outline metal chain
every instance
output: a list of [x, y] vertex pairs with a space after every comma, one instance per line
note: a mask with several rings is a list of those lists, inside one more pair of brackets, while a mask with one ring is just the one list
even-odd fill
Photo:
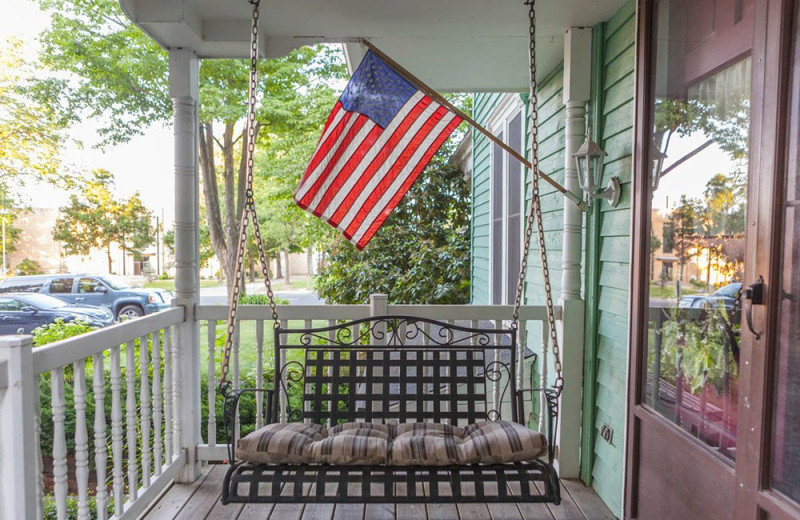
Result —
[[523, 292], [534, 221], [536, 222], [546, 301], [547, 317], [554, 361], [554, 366], [557, 376], [554, 386], [556, 391], [560, 393], [563, 386], [562, 368], [555, 320], [555, 316], [549, 270], [544, 233], [542, 212], [540, 202], [539, 173], [538, 114], [538, 107], [536, 73], [536, 46], [535, 42], [536, 28], [535, 0], [526, 0], [524, 4], [529, 6], [529, 46], [530, 68], [530, 92], [529, 101], [531, 113], [531, 142], [532, 198], [527, 215], [525, 229], [525, 237], [514, 306], [512, 328], [518, 328], [519, 316]]
[[246, 171], [246, 199], [241, 216], [234, 278], [235, 282], [229, 304], [229, 312], [226, 331], [226, 339], [219, 386], [224, 394], [229, 387], [228, 376], [233, 339], [235, 333], [239, 296], [243, 280], [243, 269], [248, 221], [252, 218], [257, 248], [271, 313], [275, 329], [280, 326], [265, 253], [256, 210], [253, 190], [255, 139], [255, 112], [257, 88], [259, 0], [248, 0], [253, 7], [250, 58], [250, 75], [246, 132], [247, 136], [246, 147], [242, 152], [247, 154]]

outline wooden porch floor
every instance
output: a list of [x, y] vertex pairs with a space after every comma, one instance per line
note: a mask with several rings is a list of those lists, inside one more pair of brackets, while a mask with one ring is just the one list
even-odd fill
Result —
[[241, 520], [419, 520], [587, 520], [615, 519], [615, 517], [595, 493], [577, 480], [562, 480], [562, 503], [558, 506], [539, 504], [297, 504], [263, 504], [247, 505], [235, 504], [224, 506], [219, 502], [221, 482], [227, 465], [210, 465], [194, 484], [173, 484], [148, 513], [144, 515], [143, 520], [165, 520], [169, 519], [202, 520], [220, 519]]

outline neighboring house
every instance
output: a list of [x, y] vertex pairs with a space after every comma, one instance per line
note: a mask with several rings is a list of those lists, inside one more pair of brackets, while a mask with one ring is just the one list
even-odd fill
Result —
[[[87, 255], [69, 255], [64, 252], [63, 244], [52, 239], [52, 232], [59, 215], [58, 209], [50, 208], [35, 208], [19, 213], [14, 225], [20, 229], [16, 244], [16, 249], [8, 258], [9, 272], [13, 273], [20, 262], [27, 258], [38, 262], [44, 272], [48, 274], [72, 272], [108, 273], [108, 252], [104, 249], [93, 250]], [[110, 252], [111, 258], [111, 272], [119, 275], [136, 276], [143, 275], [144, 264], [149, 262], [154, 271], [158, 264], [164, 271], [172, 262], [171, 255], [166, 251], [157, 250], [155, 245], [148, 247], [140, 256], [124, 251], [116, 244], [112, 244]], [[161, 258], [157, 259], [157, 253], [161, 253]]]

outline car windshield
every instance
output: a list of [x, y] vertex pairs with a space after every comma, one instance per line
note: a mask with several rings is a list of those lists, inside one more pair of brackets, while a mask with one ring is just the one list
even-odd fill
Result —
[[120, 290], [124, 289], [131, 288], [131, 285], [121, 278], [114, 276], [102, 276], [101, 280], [105, 283], [111, 288], [115, 290]]
[[733, 283], [725, 286], [719, 289], [713, 293], [714, 295], [735, 298], [741, 286], [741, 283]]
[[52, 310], [62, 308], [68, 305], [67, 303], [60, 299], [42, 294], [30, 294], [18, 299], [25, 304], [34, 306], [44, 310]]

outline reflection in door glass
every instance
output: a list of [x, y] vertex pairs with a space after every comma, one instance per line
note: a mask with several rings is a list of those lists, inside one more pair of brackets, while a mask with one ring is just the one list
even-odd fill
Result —
[[[692, 78], [687, 71], [697, 70], [693, 51], [698, 45], [678, 23], [665, 23], [663, 19], [656, 24], [659, 32], [653, 59], [655, 72], [651, 184], [652, 202], [650, 229], [650, 276], [646, 374], [643, 391], [646, 404], [728, 458], [735, 459], [739, 365], [740, 302], [738, 297], [744, 268], [744, 228], [747, 193], [748, 142], [751, 58], [739, 60], [712, 74]], [[658, 10], [658, 16], [675, 16], [678, 3], [691, 12], [691, 6], [682, 2], [660, 3], [671, 7]]]

